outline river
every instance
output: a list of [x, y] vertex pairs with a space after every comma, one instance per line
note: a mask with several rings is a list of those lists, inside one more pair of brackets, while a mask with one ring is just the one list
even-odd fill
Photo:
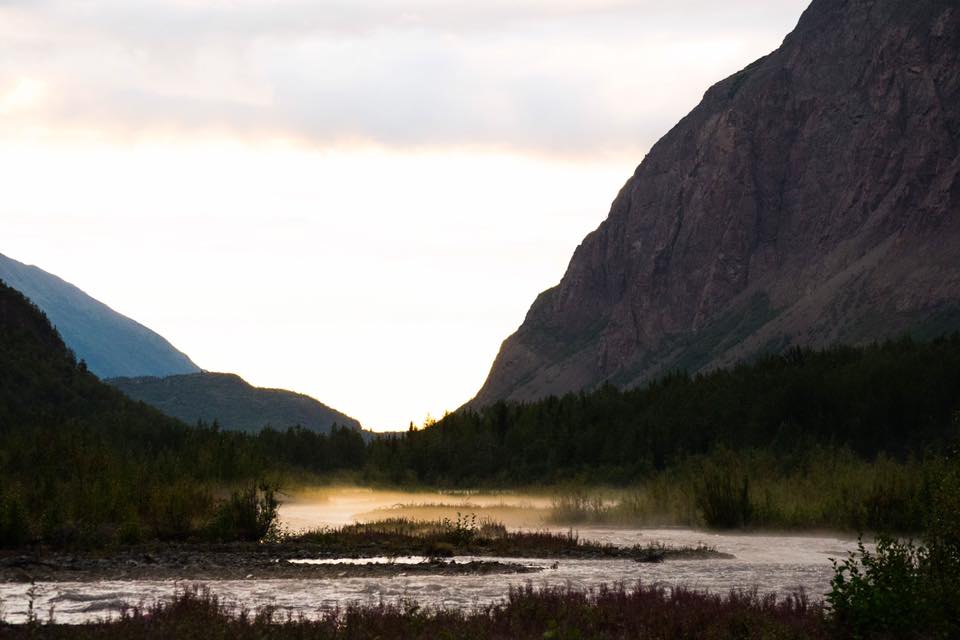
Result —
[[[269, 604], [280, 612], [313, 617], [350, 603], [370, 604], [416, 600], [420, 605], [465, 608], [478, 607], [504, 598], [512, 586], [569, 586], [583, 590], [620, 582], [630, 586], [638, 581], [724, 592], [731, 589], [757, 589], [762, 593], [789, 594], [803, 588], [813, 599], [827, 593], [833, 572], [830, 558], [843, 559], [856, 548], [856, 540], [832, 534], [801, 535], [735, 534], [682, 529], [649, 529], [585, 526], [576, 528], [581, 538], [623, 545], [645, 544], [655, 541], [675, 546], [705, 544], [732, 555], [734, 559], [678, 560], [646, 565], [628, 560], [573, 560], [509, 559], [542, 569], [539, 573], [514, 575], [398, 575], [388, 578], [346, 578], [319, 580], [220, 580], [202, 584], [234, 605], [255, 609]], [[42, 621], [52, 612], [58, 622], [73, 623], [114, 616], [125, 607], [149, 604], [194, 584], [186, 581], [137, 581], [55, 582], [30, 584], [14, 583], [0, 584], [0, 611], [7, 622], [24, 622], [31, 606]], [[294, 528], [324, 524], [334, 525], [360, 518], [371, 507], [363, 501], [346, 506], [325, 503], [309, 509], [302, 505], [288, 505], [283, 514], [286, 523]], [[457, 557], [458, 563], [476, 558]], [[568, 528], [536, 526], [561, 530]]]

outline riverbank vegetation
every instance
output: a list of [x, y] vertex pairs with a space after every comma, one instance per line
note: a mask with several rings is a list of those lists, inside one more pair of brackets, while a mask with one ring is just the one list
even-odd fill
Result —
[[547, 520], [556, 524], [597, 524], [631, 526], [679, 525], [697, 527], [789, 530], [796, 529], [905, 532], [920, 531], [933, 505], [932, 496], [939, 479], [956, 464], [944, 453], [898, 460], [884, 454], [865, 461], [849, 449], [819, 446], [782, 456], [760, 448], [737, 452], [724, 448], [686, 459], [630, 487], [600, 488], [570, 483], [556, 487]]
[[272, 608], [255, 612], [230, 606], [215, 596], [195, 589], [181, 592], [174, 600], [127, 611], [118, 620], [73, 626], [40, 623], [1, 628], [10, 640], [30, 638], [105, 640], [148, 637], [214, 640], [221, 639], [288, 638], [295, 639], [402, 638], [412, 639], [457, 638], [483, 639], [642, 638], [735, 638], [745, 640], [765, 638], [802, 639], [833, 638], [821, 605], [809, 602], [803, 595], [778, 599], [748, 591], [717, 595], [679, 588], [639, 585], [633, 587], [615, 586], [587, 592], [562, 587], [537, 589], [530, 587], [511, 589], [505, 601], [472, 611], [422, 608], [415, 603], [350, 606], [320, 615], [318, 619], [285, 618]]
[[[302, 470], [272, 456], [256, 438], [206, 427], [189, 427], [141, 403], [130, 400], [95, 377], [70, 352], [44, 315], [19, 293], [0, 282], [0, 548], [42, 543], [57, 546], [97, 546], [153, 540], [170, 541], [260, 538], [271, 527], [276, 511], [274, 488]], [[336, 432], [328, 440], [335, 448], [340, 440]]]
[[878, 538], [875, 552], [870, 552], [861, 544], [858, 553], [845, 560], [834, 563], [835, 573], [827, 600], [833, 623], [849, 637], [908, 638], [960, 638], [960, 466], [946, 469], [932, 490], [933, 507], [920, 540], [899, 539], [883, 535]]
[[[931, 508], [931, 486], [951, 463], [948, 452], [960, 437], [960, 334], [926, 342], [904, 339], [860, 348], [838, 347], [822, 351], [796, 349], [704, 375], [671, 374], [642, 388], [624, 391], [611, 387], [527, 403], [499, 403], [476, 410], [466, 408], [422, 428], [380, 437], [352, 449], [349, 468], [358, 482], [374, 486], [421, 488], [436, 487], [538, 488], [554, 498], [548, 520], [558, 524], [588, 523], [790, 529], [798, 528], [908, 532], [920, 530]], [[314, 434], [293, 430], [261, 434], [272, 455], [323, 474], [310, 460], [329, 460], [332, 440]]]
[[0, 582], [76, 582], [106, 580], [202, 580], [363, 577], [389, 576], [408, 571], [449, 575], [468, 573], [535, 573], [544, 566], [494, 561], [493, 558], [582, 559], [625, 559], [643, 563], [676, 560], [731, 559], [729, 555], [702, 544], [694, 546], [669, 546], [653, 541], [643, 544], [619, 546], [582, 539], [575, 532], [511, 531], [498, 522], [482, 521], [471, 515], [463, 515], [454, 520], [416, 521], [401, 518], [318, 529], [294, 534], [275, 531], [267, 540], [223, 543], [198, 542], [127, 545], [105, 549], [71, 550], [44, 549], [0, 551]]
[[[269, 533], [276, 510], [275, 489], [345, 474], [369, 486], [555, 488], [555, 521], [769, 528], [823, 527], [850, 530], [917, 531], [931, 512], [931, 484], [950, 463], [947, 452], [960, 430], [960, 335], [923, 343], [906, 339], [860, 348], [837, 347], [822, 352], [796, 349], [725, 370], [694, 376], [673, 373], [640, 389], [623, 391], [611, 387], [523, 404], [501, 403], [451, 414], [426, 427], [365, 441], [357, 430], [335, 428], [329, 436], [299, 429], [267, 430], [255, 435], [222, 431], [210, 425], [187, 426], [104, 385], [73, 357], [42, 313], [15, 290], [0, 286], [0, 548], [42, 543], [59, 547], [134, 544], [146, 541], [199, 542], [258, 539]], [[616, 499], [599, 498], [593, 486], [615, 487]]]
[[500, 403], [450, 414], [429, 427], [375, 440], [367, 450], [366, 468], [369, 479], [395, 484], [410, 481], [441, 486], [475, 486], [492, 483], [517, 486], [558, 483], [573, 479], [592, 484], [624, 484], [659, 473], [691, 457], [708, 454], [722, 447], [736, 451], [759, 449], [789, 463], [795, 452], [824, 447], [845, 449], [864, 461], [883, 455], [901, 461], [928, 451], [943, 451], [960, 433], [957, 417], [960, 406], [960, 334], [928, 342], [905, 339], [860, 348], [836, 347], [821, 351], [793, 349], [781, 355], [771, 355], [732, 368], [694, 376], [681, 373], [668, 375], [642, 388], [623, 390], [611, 387], [526, 403]]
[[417, 521], [399, 518], [367, 523], [358, 523], [336, 528], [326, 528], [297, 534], [285, 539], [284, 544], [297, 545], [312, 544], [325, 555], [349, 557], [422, 555], [426, 557], [477, 556], [543, 558], [627, 558], [642, 562], [657, 562], [669, 559], [700, 559], [729, 557], [709, 547], [668, 547], [656, 542], [626, 547], [584, 540], [571, 530], [565, 533], [542, 531], [510, 531], [500, 523], [477, 519], [474, 514], [458, 514], [456, 518], [437, 521]]
[[[31, 606], [26, 624], [5, 625], [0, 616], [0, 632], [8, 638], [131, 638], [135, 637], [222, 638], [355, 638], [378, 637], [429, 638], [637, 638], [822, 638], [826, 639], [955, 638], [960, 632], [960, 496], [960, 474], [955, 469], [943, 477], [933, 496], [939, 508], [919, 543], [881, 536], [874, 552], [863, 546], [848, 558], [835, 561], [835, 574], [825, 601], [809, 601], [802, 592], [785, 598], [745, 590], [723, 594], [693, 591], [683, 587], [638, 584], [630, 589], [618, 584], [587, 591], [567, 587], [511, 588], [505, 600], [472, 610], [422, 608], [414, 602], [373, 605], [352, 605], [321, 613], [313, 619], [291, 615], [283, 616], [268, 606], [255, 611], [229, 605], [207, 591], [186, 590], [167, 600], [123, 610], [119, 618], [77, 625], [58, 625], [53, 609], [43, 621]], [[327, 551], [342, 546], [357, 549], [357, 539], [370, 543], [372, 553], [411, 540], [449, 545], [450, 549], [481, 543], [481, 539], [511, 537], [502, 527], [490, 522], [477, 525], [472, 518], [455, 522], [415, 522], [395, 520], [317, 532], [291, 539], [295, 544], [316, 544]], [[574, 537], [548, 536], [551, 542], [562, 547], [582, 546]], [[263, 544], [253, 555], [263, 555]]]

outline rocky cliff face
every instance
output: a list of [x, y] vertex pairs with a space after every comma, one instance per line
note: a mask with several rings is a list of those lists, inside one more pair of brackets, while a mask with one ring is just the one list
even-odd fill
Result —
[[815, 0], [779, 49], [709, 89], [700, 105], [669, 132], [651, 150], [618, 195], [606, 220], [579, 245], [560, 284], [538, 296], [519, 330], [505, 341], [473, 406], [503, 399], [522, 400], [594, 386], [605, 381], [629, 387], [671, 369], [703, 370], [794, 344], [857, 343], [908, 332], [929, 335], [960, 327], [960, 6], [953, 0]]

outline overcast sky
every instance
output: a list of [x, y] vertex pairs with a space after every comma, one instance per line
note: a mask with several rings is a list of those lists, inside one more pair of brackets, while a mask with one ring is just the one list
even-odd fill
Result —
[[165, 336], [207, 370], [236, 372], [255, 384], [303, 391], [377, 429], [398, 428], [456, 408], [479, 390], [502, 340], [516, 329], [537, 293], [558, 282], [578, 241], [606, 217], [610, 202], [650, 146], [697, 103], [707, 87], [777, 47], [807, 4], [805, 0], [594, 0], [412, 0], [272, 1], [0, 0], [0, 253], [51, 271]]

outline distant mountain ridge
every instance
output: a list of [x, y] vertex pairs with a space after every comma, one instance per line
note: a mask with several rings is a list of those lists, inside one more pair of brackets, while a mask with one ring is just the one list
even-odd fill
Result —
[[309, 396], [285, 390], [254, 387], [235, 374], [203, 372], [202, 373], [162, 377], [113, 378], [106, 381], [131, 398], [145, 402], [166, 414], [193, 425], [200, 421], [211, 424], [215, 421], [224, 429], [254, 432], [268, 426], [280, 429], [299, 426], [312, 431], [328, 433], [333, 425], [360, 430], [361, 426], [357, 420], [327, 406]]
[[781, 47], [707, 90], [701, 103], [652, 148], [613, 202], [608, 218], [578, 246], [560, 283], [537, 296], [519, 329], [504, 341], [482, 388], [468, 406], [479, 407], [500, 400], [522, 401], [610, 384], [634, 387], [672, 370], [705, 371], [794, 345], [860, 344], [906, 333], [926, 338], [960, 328], [960, 8], [955, 0], [814, 0]]
[[0, 280], [24, 295], [46, 315], [63, 341], [79, 360], [84, 361], [88, 370], [131, 398], [143, 401], [172, 417], [194, 425], [198, 420], [210, 423], [217, 421], [225, 430], [256, 431], [268, 425], [282, 429], [298, 425], [309, 430], [327, 433], [333, 424], [358, 430], [362, 427], [357, 420], [331, 408], [308, 396], [284, 390], [255, 388], [235, 374], [205, 372], [158, 334], [133, 320], [118, 313], [68, 282], [35, 266], [29, 266], [0, 254]]
[[24, 264], [0, 254], [0, 279], [21, 292], [45, 313], [76, 357], [85, 361], [89, 370], [101, 378], [152, 375], [161, 376], [199, 372], [200, 368], [159, 334], [110, 308], [64, 280], [37, 267]]
[[131, 434], [141, 433], [137, 429], [175, 430], [186, 431], [185, 425], [131, 399], [105, 384], [79, 363], [60, 335], [40, 308], [23, 294], [0, 280], [0, 432], [5, 434], [24, 429], [43, 428], [65, 429], [80, 424], [92, 424], [101, 429], [130, 429]]

